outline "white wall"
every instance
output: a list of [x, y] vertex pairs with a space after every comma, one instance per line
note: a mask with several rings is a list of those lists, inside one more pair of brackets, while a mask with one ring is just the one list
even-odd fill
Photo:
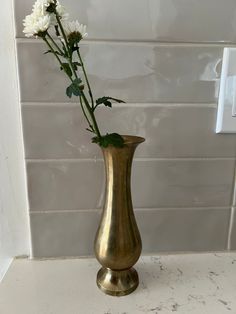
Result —
[[27, 213], [27, 205], [23, 151], [21, 124], [17, 81], [16, 56], [13, 21], [13, 11], [11, 1], [7, 0], [1, 1], [0, 22], [0, 115], [0, 281], [10, 264], [14, 256], [29, 254], [29, 233]]

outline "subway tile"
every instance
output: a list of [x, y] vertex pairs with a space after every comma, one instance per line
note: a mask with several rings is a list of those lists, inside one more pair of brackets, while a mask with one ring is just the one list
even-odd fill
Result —
[[[222, 250], [226, 249], [227, 239], [227, 231], [229, 216], [229, 208], [223, 208], [221, 209], [164, 209], [140, 210], [136, 211], [136, 215], [143, 244], [143, 254], [163, 252], [188, 251], [205, 251]], [[93, 255], [93, 242], [98, 225], [101, 211], [80, 211], [82, 212], [42, 213], [37, 213], [31, 214], [30, 218], [32, 238], [32, 249], [33, 257], [37, 258], [50, 257], [83, 256]]]
[[[136, 106], [134, 105], [116, 106], [112, 109], [108, 108], [102, 108], [97, 111], [97, 118], [103, 134], [107, 132], [117, 132], [121, 134], [128, 134], [144, 136], [146, 140], [137, 150], [135, 157], [146, 158], [154, 158], [197, 157], [236, 157], [236, 134], [215, 134], [216, 112], [216, 108], [208, 106], [204, 107], [196, 105], [196, 107], [176, 106], [156, 106], [147, 104], [147, 106]], [[26, 158], [92, 158], [96, 157], [101, 158], [100, 150], [97, 145], [91, 144], [91, 134], [85, 130], [87, 126], [79, 106], [70, 106], [66, 105], [24, 105], [22, 109], [25, 149]]]
[[[172, 102], [177, 103], [210, 103], [215, 102], [218, 96], [218, 83], [221, 70], [222, 48], [214, 47], [171, 46], [169, 45], [163, 46], [141, 43], [137, 44], [131, 43], [118, 43], [98, 42], [82, 45], [82, 52], [95, 97], [107, 95], [122, 99], [127, 102], [138, 103]], [[68, 102], [65, 90], [69, 83], [65, 76], [60, 70], [53, 56], [49, 54], [43, 55], [46, 48], [40, 41], [18, 41], [18, 53], [21, 101], [26, 102]], [[74, 102], [78, 100], [74, 98], [70, 101]]]
[[74, 107], [68, 106], [29, 106], [27, 105], [22, 107], [22, 115], [24, 136], [25, 154], [26, 158], [40, 158], [44, 159], [63, 158], [88, 158], [101, 157], [100, 148], [96, 145], [91, 143], [91, 133], [86, 131], [87, 126], [86, 121], [81, 112], [79, 106]]
[[232, 218], [232, 228], [231, 237], [230, 241], [231, 245], [230, 249], [232, 250], [236, 250], [236, 207], [233, 207], [232, 209], [233, 213]]
[[93, 243], [100, 216], [98, 212], [94, 211], [89, 211], [85, 212], [81, 212], [57, 213], [31, 214], [30, 216], [32, 251], [33, 257], [56, 257], [79, 256], [88, 256], [93, 254]]
[[200, 209], [171, 209], [139, 211], [136, 212], [138, 222], [142, 237], [144, 253], [149, 253], [181, 251], [211, 251], [226, 250], [227, 246], [228, 226], [230, 212], [230, 208], [215, 209], [211, 208], [205, 209], [198, 208]]
[[101, 207], [102, 198], [104, 189], [103, 168], [102, 163], [95, 160], [93, 162], [84, 160], [80, 162], [64, 162], [60, 161], [56, 162], [27, 162], [28, 189], [30, 210], [50, 210], [79, 209], [87, 209]]
[[[166, 160], [138, 160], [134, 162], [132, 180], [133, 202], [135, 208], [178, 207], [223, 207], [231, 205], [231, 193], [233, 181], [234, 160]], [[28, 188], [30, 211], [41, 210], [89, 209], [94, 208], [100, 208], [103, 204], [104, 184], [104, 180], [103, 162], [94, 160], [94, 161], [85, 160], [81, 161], [59, 161], [27, 162]]]
[[[71, 19], [79, 19], [80, 22], [88, 25], [89, 38], [94, 39], [129, 40], [140, 40], [196, 42], [235, 42], [236, 18], [236, 9], [234, 0], [227, 0], [226, 2], [221, 0], [205, 0], [204, 2], [192, 0], [183, 0], [179, 1], [171, 0], [144, 0], [138, 2], [134, 0], [122, 0], [114, 2], [107, 0], [81, 0], [79, 3], [73, 0], [62, 0], [61, 3], [65, 5], [70, 15]], [[15, 12], [17, 35], [19, 37], [23, 37], [22, 28], [22, 21], [25, 15], [30, 14], [31, 8], [35, 0], [15, 0]]]
[[153, 160], [145, 161], [137, 161], [133, 173], [133, 188], [134, 202], [135, 206], [143, 208], [170, 207], [197, 207], [220, 206], [231, 206], [231, 194], [233, 182], [234, 160], [209, 160], [169, 160], [157, 161]]

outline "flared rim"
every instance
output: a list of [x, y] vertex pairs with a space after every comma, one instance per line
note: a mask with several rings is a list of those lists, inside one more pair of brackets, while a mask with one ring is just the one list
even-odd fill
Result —
[[125, 145], [130, 144], [137, 144], [141, 143], [145, 141], [145, 138], [139, 136], [125, 135], [120, 135], [123, 137], [124, 141], [124, 142]]

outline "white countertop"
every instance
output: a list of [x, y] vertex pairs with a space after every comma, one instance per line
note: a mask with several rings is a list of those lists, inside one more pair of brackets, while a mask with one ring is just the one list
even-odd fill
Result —
[[22, 259], [15, 260], [0, 286], [0, 314], [137, 314], [141, 313], [160, 314], [174, 313], [181, 314], [222, 314], [226, 313], [236, 314], [236, 253], [228, 253], [186, 254], [181, 255], [149, 256], [141, 257], [136, 266], [140, 279], [140, 286], [136, 291], [126, 297], [114, 297], [103, 294], [97, 287], [95, 281], [96, 275], [99, 265], [95, 259], [76, 259], [33, 261]]

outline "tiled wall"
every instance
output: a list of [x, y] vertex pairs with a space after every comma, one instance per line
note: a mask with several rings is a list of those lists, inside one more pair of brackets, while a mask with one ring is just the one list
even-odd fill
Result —
[[[89, 39], [84, 42], [82, 49], [91, 82], [97, 96], [109, 95], [126, 100], [126, 104], [116, 104], [112, 110], [105, 108], [98, 111], [98, 119], [103, 132], [111, 131], [144, 136], [147, 140], [137, 151], [133, 167], [132, 189], [134, 206], [143, 241], [143, 253], [166, 251], [202, 251], [236, 249], [236, 218], [233, 214], [236, 151], [236, 135], [215, 135], [215, 127], [218, 90], [223, 50], [224, 46], [236, 44], [236, 0], [208, 0], [204, 1], [190, 0], [112, 0], [63, 0], [63, 4], [72, 12], [72, 17], [79, 17], [81, 22], [88, 24]], [[65, 94], [66, 81], [51, 55], [43, 55], [45, 48], [40, 40], [23, 39], [21, 21], [30, 10], [33, 0], [15, 0], [18, 55], [29, 198], [33, 253], [34, 257], [76, 256], [93, 254], [93, 240], [101, 211], [104, 189], [104, 179], [102, 157], [99, 148], [90, 143], [90, 136], [85, 130], [85, 123], [78, 104], [69, 101]]]

